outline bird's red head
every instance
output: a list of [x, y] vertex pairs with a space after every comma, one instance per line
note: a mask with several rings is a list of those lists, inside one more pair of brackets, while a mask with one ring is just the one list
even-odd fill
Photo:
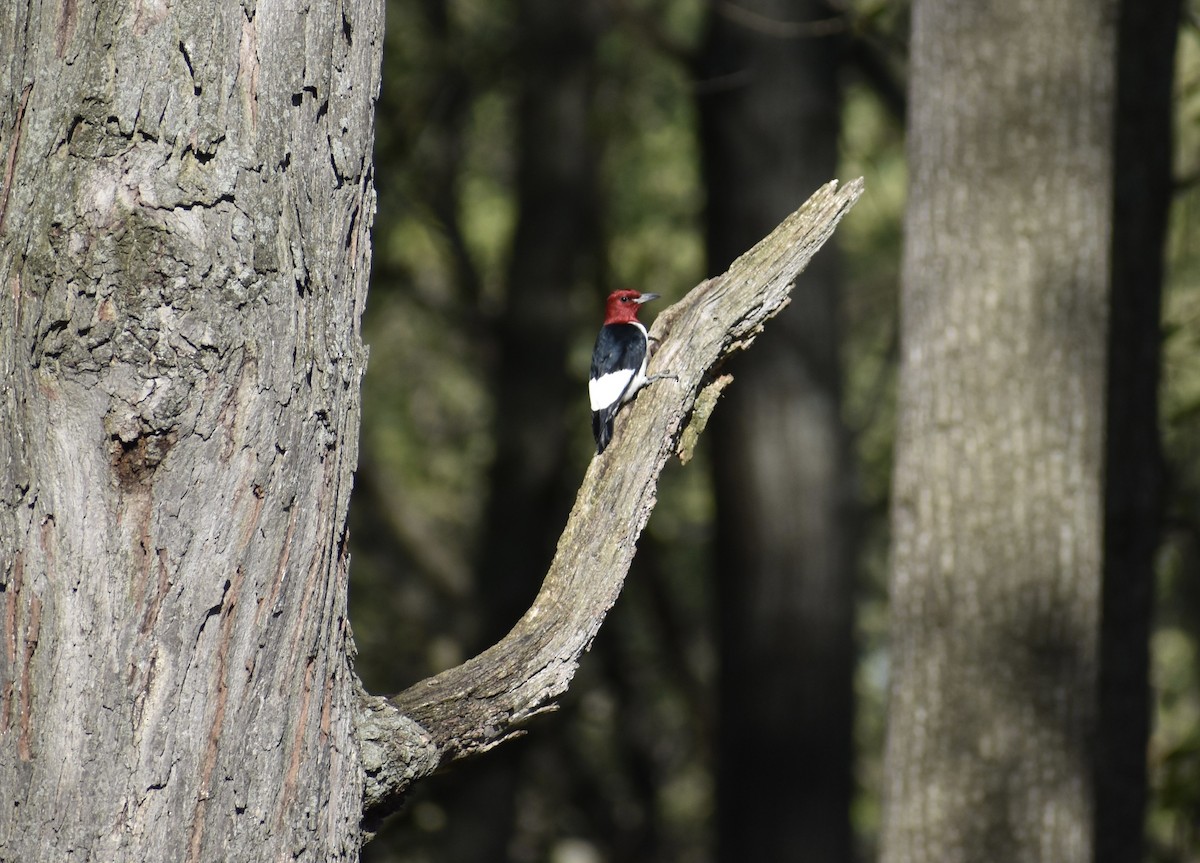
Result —
[[638, 311], [641, 304], [658, 298], [659, 294], [651, 293], [639, 293], [638, 291], [626, 289], [613, 292], [607, 298], [606, 307], [605, 324], [627, 323], [636, 320]]

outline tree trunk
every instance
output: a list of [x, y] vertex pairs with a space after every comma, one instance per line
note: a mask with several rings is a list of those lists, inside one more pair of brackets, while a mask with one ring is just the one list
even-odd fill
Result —
[[302, 3], [223, 2], [171, 8], [155, 2], [15, 0], [0, 10], [0, 122], [4, 189], [0, 205], [0, 374], [6, 382], [0, 406], [0, 645], [0, 859], [28, 862], [78, 856], [107, 860], [355, 860], [358, 855], [362, 791], [346, 611], [345, 513], [356, 456], [359, 379], [366, 361], [357, 326], [365, 296], [374, 196], [370, 178], [373, 101], [377, 87], [383, 7], [378, 0]]
[[1061, 0], [988, 7], [937, 0], [916, 0], [913, 11], [909, 150], [910, 182], [902, 295], [902, 350], [893, 494], [892, 677], [886, 764], [883, 861], [1083, 861], [1092, 858], [1092, 757], [1095, 740], [1102, 553], [1106, 340], [1108, 318], [1116, 4]]
[[[802, 289], [756, 349], [730, 364], [737, 382], [713, 422], [721, 673], [717, 751], [719, 860], [847, 860], [851, 857], [850, 803], [853, 790], [853, 676], [854, 516], [848, 433], [842, 423], [838, 325], [838, 259], [829, 251], [813, 260]], [[708, 206], [706, 232], [710, 269], [720, 269], [836, 169], [840, 109], [838, 74], [841, 40], [827, 28], [836, 15], [822, 0], [769, 0], [733, 18], [730, 8], [717, 5], [711, 15], [701, 80], [701, 124]]]

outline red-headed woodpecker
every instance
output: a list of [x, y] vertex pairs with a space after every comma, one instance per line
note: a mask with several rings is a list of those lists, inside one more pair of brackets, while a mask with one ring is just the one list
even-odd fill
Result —
[[617, 290], [607, 298], [605, 319], [594, 348], [589, 377], [589, 387], [593, 432], [599, 454], [603, 452], [612, 438], [614, 418], [622, 404], [632, 399], [639, 389], [651, 381], [672, 375], [657, 375], [647, 379], [648, 337], [646, 329], [636, 318], [641, 304], [658, 298], [658, 294], [648, 293], [643, 294], [633, 290]]

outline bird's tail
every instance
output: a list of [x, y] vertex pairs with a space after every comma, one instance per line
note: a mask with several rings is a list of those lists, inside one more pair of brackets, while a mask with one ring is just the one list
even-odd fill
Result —
[[614, 418], [615, 414], [605, 410], [592, 412], [593, 433], [597, 444], [597, 454], [602, 454], [611, 440], [613, 433]]

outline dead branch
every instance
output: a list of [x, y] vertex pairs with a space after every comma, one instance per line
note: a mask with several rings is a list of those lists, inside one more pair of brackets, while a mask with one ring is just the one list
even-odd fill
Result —
[[[661, 343], [649, 372], [671, 372], [679, 381], [663, 380], [647, 388], [619, 415], [613, 445], [591, 462], [542, 587], [531, 608], [501, 641], [459, 666], [422, 681], [389, 700], [363, 695], [358, 733], [367, 777], [364, 811], [367, 828], [392, 809], [411, 783], [460, 758], [483, 752], [519, 734], [530, 717], [555, 709], [555, 699], [566, 691], [580, 660], [619, 594], [635, 552], [636, 543], [655, 505], [657, 480], [668, 459], [684, 446], [689, 449], [728, 378], [717, 374], [727, 356], [750, 345], [768, 319], [785, 307], [796, 278], [864, 191], [861, 178], [839, 189], [835, 181], [824, 186], [769, 236], [732, 264], [723, 276], [702, 283], [657, 317], [649, 334]], [[694, 418], [696, 427], [684, 434]]]

